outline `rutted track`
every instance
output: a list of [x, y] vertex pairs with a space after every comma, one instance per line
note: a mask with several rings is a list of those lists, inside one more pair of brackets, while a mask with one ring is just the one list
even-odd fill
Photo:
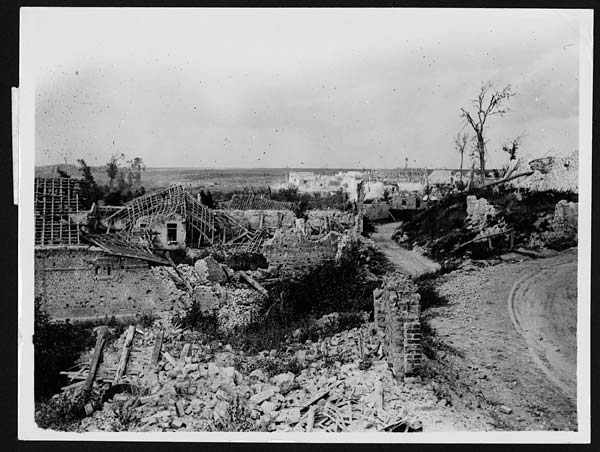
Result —
[[552, 382], [558, 386], [570, 400], [576, 401], [576, 356], [577, 268], [577, 261], [568, 260], [545, 266], [534, 272], [527, 274], [515, 283], [508, 298], [508, 307], [511, 318], [518, 332], [525, 338], [531, 355], [534, 361]]
[[[430, 308], [425, 314], [437, 340], [445, 345], [434, 364], [440, 373], [447, 376], [448, 389], [454, 392], [452, 403], [459, 405], [465, 401], [470, 409], [477, 408], [493, 417], [495, 428], [506, 430], [577, 430], [576, 377], [577, 251], [572, 249], [551, 257], [540, 259], [519, 258], [516, 254], [513, 261], [467, 270], [460, 270], [443, 275], [436, 286], [439, 294], [447, 300], [448, 304]], [[500, 411], [499, 406], [508, 406], [513, 412], [506, 414]], [[470, 401], [471, 395], [477, 395], [477, 404]]]

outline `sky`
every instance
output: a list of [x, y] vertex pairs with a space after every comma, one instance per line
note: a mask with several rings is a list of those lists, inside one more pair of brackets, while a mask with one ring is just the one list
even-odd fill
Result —
[[579, 21], [576, 11], [537, 10], [317, 9], [53, 9], [39, 9], [22, 22], [22, 32], [34, 37], [32, 67], [36, 88], [35, 136], [36, 164], [74, 163], [82, 157], [91, 165], [103, 165], [112, 155], [124, 153], [127, 159], [140, 156], [148, 167], [271, 167], [388, 168], [409, 166], [458, 167], [461, 159], [452, 142], [458, 131], [468, 130], [460, 116], [460, 107], [469, 108], [482, 83], [489, 81], [499, 90], [509, 83], [517, 95], [510, 100], [507, 115], [490, 117], [487, 130], [489, 167], [500, 167], [509, 158], [500, 149], [505, 142], [522, 135], [522, 156], [567, 155], [578, 147]]

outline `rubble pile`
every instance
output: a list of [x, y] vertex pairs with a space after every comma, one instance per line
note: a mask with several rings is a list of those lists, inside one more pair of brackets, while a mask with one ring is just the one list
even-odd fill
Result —
[[[180, 308], [189, 307], [193, 301], [197, 302], [202, 314], [209, 316], [216, 316], [219, 330], [226, 332], [247, 325], [257, 316], [264, 302], [264, 295], [255, 289], [249, 287], [247, 283], [241, 280], [236, 273], [224, 268], [210, 256], [196, 262], [195, 266], [183, 264], [177, 265], [178, 271], [192, 288], [191, 294], [183, 285], [176, 271], [170, 267], [154, 267], [152, 270], [156, 276], [162, 278], [169, 287], [169, 292], [175, 300], [179, 302], [175, 307]], [[248, 272], [256, 276], [261, 275], [261, 272]]]
[[569, 191], [578, 192], [578, 152], [577, 150], [567, 157], [548, 157], [532, 160], [528, 163], [523, 163], [518, 171], [534, 171], [530, 176], [515, 179], [509, 182], [515, 187], [536, 191], [556, 190], [559, 191]]
[[[316, 342], [295, 343], [291, 340], [281, 350], [266, 350], [252, 356], [232, 349], [229, 344], [200, 342], [197, 335], [171, 327], [165, 328], [161, 356], [155, 369], [139, 366], [140, 371], [126, 376], [126, 383], [104, 394], [97, 410], [80, 422], [79, 431], [368, 431], [418, 431], [422, 429], [420, 422], [407, 414], [410, 407], [430, 399], [431, 394], [424, 390], [419, 398], [409, 384], [397, 383], [381, 354], [380, 336], [375, 334], [371, 324], [366, 323], [361, 327], [339, 333]], [[157, 325], [144, 333], [144, 337], [154, 336], [162, 325]], [[335, 315], [321, 320], [322, 327], [335, 320]]]
[[219, 327], [224, 332], [232, 331], [237, 327], [242, 327], [251, 323], [258, 315], [261, 309], [264, 299], [256, 290], [245, 288], [234, 288], [226, 287], [224, 301], [215, 311]]

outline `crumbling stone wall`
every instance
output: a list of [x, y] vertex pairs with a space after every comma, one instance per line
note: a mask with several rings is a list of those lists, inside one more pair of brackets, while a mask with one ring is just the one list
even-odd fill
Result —
[[227, 210], [227, 213], [235, 219], [241, 224], [251, 230], [257, 230], [263, 228], [293, 228], [295, 225], [296, 215], [290, 210]]
[[392, 197], [389, 203], [391, 209], [398, 210], [412, 210], [424, 207], [424, 203], [419, 195], [415, 193], [398, 193]]
[[422, 367], [422, 354], [420, 316], [420, 297], [413, 282], [405, 274], [395, 273], [384, 279], [382, 288], [374, 290], [374, 318], [377, 329], [383, 333], [383, 343], [384, 351], [397, 376], [412, 376]]
[[478, 198], [474, 195], [468, 195], [466, 198], [466, 205], [467, 220], [471, 226], [479, 229], [483, 229], [487, 225], [488, 221], [496, 216], [497, 212], [494, 206], [489, 204], [486, 198]]
[[390, 205], [386, 202], [374, 202], [370, 203], [364, 204], [364, 216], [371, 220], [379, 220], [384, 219], [389, 217]]
[[578, 225], [578, 203], [568, 202], [565, 200], [561, 200], [556, 205], [554, 214], [553, 225], [556, 230], [565, 231], [577, 231]]
[[113, 256], [93, 247], [78, 247], [36, 248], [34, 262], [35, 296], [42, 298], [44, 308], [54, 319], [98, 317], [118, 315], [140, 315], [144, 313], [168, 310], [173, 307], [174, 301], [167, 285], [153, 275], [147, 262], [137, 259]]
[[274, 270], [284, 274], [289, 274], [304, 273], [326, 261], [335, 259], [338, 248], [339, 235], [335, 234], [330, 234], [320, 240], [311, 240], [307, 238], [300, 232], [293, 230], [278, 230], [273, 237], [273, 238], [266, 242], [264, 248], [264, 254], [269, 264]]
[[355, 222], [355, 216], [353, 212], [347, 212], [335, 209], [330, 209], [328, 210], [311, 210], [307, 211], [306, 224], [315, 229], [331, 229], [332, 220], [340, 224], [345, 228], [351, 228]]

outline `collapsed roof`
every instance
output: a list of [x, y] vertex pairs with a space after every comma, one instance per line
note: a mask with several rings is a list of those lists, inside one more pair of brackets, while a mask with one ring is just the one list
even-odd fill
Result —
[[82, 208], [80, 201], [81, 189], [81, 181], [69, 178], [35, 178], [34, 193], [35, 235], [35, 245], [77, 245], [81, 243], [81, 234], [77, 218]]
[[199, 202], [180, 185], [173, 185], [165, 189], [138, 197], [125, 204], [121, 209], [104, 220], [109, 230], [116, 230], [130, 236], [136, 227], [136, 222], [143, 218], [145, 224], [151, 224], [163, 220], [176, 213], [182, 215], [186, 220], [188, 243], [196, 245], [222, 245], [240, 251], [247, 251], [248, 247], [256, 250], [262, 242], [262, 234], [259, 230], [253, 233], [224, 211], [211, 209]]
[[239, 194], [234, 194], [229, 202], [222, 203], [226, 208], [234, 210], [292, 210], [295, 208], [296, 204], [292, 202], [277, 201], [275, 200], [264, 198], [255, 195]]

